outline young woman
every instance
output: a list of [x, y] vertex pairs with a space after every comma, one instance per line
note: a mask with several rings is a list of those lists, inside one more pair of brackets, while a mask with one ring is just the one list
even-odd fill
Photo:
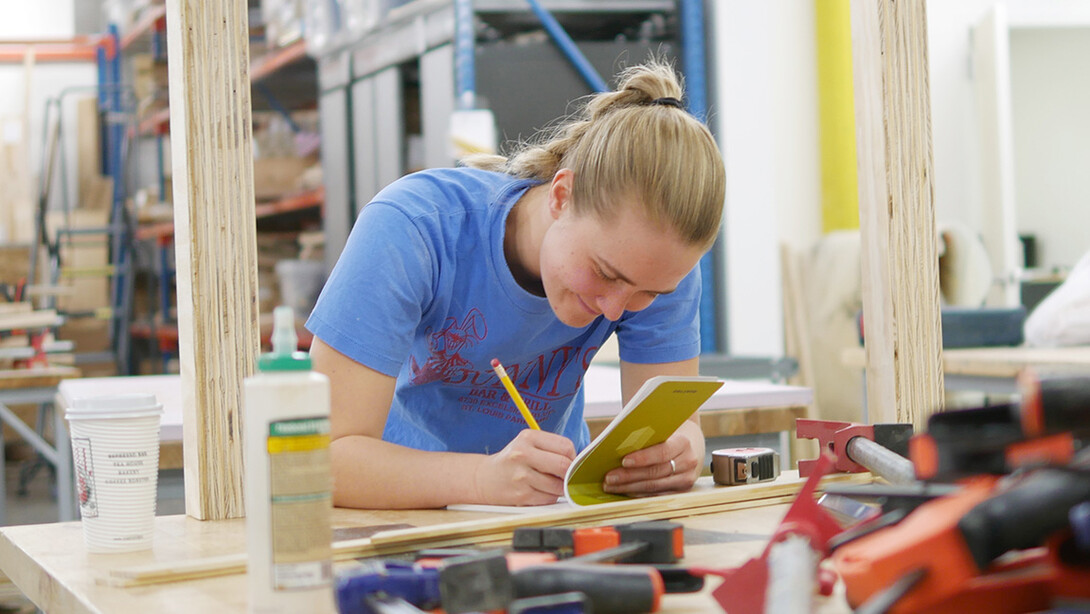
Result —
[[[329, 376], [332, 388], [332, 454], [335, 505], [365, 508], [418, 508], [460, 503], [535, 505], [555, 502], [570, 461], [590, 442], [583, 416], [582, 376], [600, 345], [616, 331], [621, 361], [622, 397], [626, 402], [647, 378], [657, 375], [696, 375], [698, 370], [699, 260], [717, 236], [726, 183], [721, 155], [707, 128], [681, 108], [681, 81], [670, 66], [652, 61], [620, 74], [618, 91], [591, 96], [581, 114], [509, 158], [482, 155], [465, 161], [467, 167], [426, 170], [403, 177], [380, 192], [363, 210], [306, 326], [315, 336], [311, 351], [315, 368]], [[688, 490], [700, 474], [705, 440], [694, 417], [664, 443], [631, 453], [606, 479], [607, 492], [646, 493]], [[502, 361], [543, 430], [530, 430], [491, 369], [492, 358]]]

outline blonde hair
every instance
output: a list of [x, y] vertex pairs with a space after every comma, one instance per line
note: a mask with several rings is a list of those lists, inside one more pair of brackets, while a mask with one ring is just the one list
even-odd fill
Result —
[[571, 118], [523, 145], [511, 157], [480, 155], [465, 158], [463, 165], [549, 182], [561, 167], [573, 170], [573, 205], [578, 213], [590, 213], [607, 222], [625, 196], [637, 198], [651, 222], [669, 224], [685, 242], [707, 248], [714, 242], [720, 225], [725, 191], [725, 172], [721, 155], [708, 127], [679, 107], [683, 92], [682, 78], [666, 63], [657, 59], [627, 69], [618, 76], [618, 90], [589, 96], [583, 108]]

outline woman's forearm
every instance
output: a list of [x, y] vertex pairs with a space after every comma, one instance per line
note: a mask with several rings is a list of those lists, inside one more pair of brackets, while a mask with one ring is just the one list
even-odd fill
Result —
[[331, 460], [334, 481], [333, 500], [335, 506], [368, 509], [395, 509], [436, 508], [455, 503], [480, 503], [474, 482], [478, 465], [487, 457], [475, 454], [420, 451], [365, 436], [344, 436], [331, 443]]

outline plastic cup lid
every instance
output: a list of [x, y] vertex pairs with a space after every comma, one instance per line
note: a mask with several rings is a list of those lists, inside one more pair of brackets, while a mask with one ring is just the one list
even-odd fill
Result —
[[148, 393], [127, 393], [74, 398], [66, 412], [66, 418], [71, 419], [109, 417], [132, 417], [162, 414], [162, 405], [158, 403], [154, 394]]

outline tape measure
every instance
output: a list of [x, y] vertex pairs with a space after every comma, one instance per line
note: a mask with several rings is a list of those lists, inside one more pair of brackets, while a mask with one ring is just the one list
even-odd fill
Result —
[[754, 483], [775, 480], [780, 474], [780, 458], [778, 453], [771, 448], [755, 447], [746, 448], [729, 448], [714, 450], [712, 454], [711, 470], [714, 482], [719, 485], [733, 485]]

